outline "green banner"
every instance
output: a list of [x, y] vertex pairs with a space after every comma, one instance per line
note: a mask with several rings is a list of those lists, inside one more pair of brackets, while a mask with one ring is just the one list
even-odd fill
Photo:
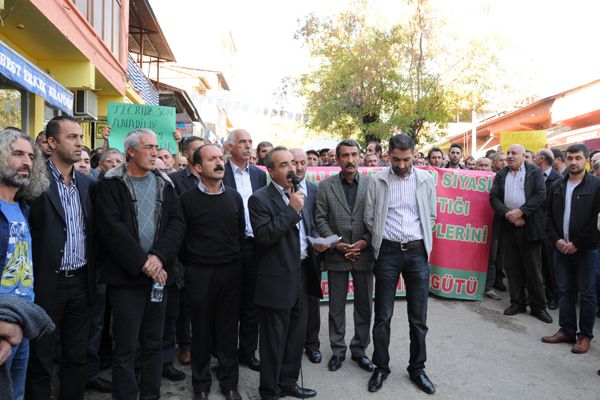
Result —
[[154, 106], [120, 103], [108, 103], [108, 125], [111, 126], [110, 146], [118, 149], [124, 152], [124, 140], [128, 133], [136, 129], [143, 128], [150, 129], [156, 133], [159, 147], [167, 149], [172, 154], [177, 153], [177, 144], [174, 139], [173, 134], [176, 127], [176, 111], [174, 107]]

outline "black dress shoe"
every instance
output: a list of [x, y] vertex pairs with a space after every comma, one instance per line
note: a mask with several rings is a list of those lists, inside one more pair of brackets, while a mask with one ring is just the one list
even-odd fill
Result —
[[184, 380], [186, 376], [185, 373], [177, 369], [172, 365], [164, 365], [163, 367], [162, 376], [167, 379], [173, 381], [179, 381]]
[[380, 390], [382, 386], [383, 382], [387, 377], [387, 376], [383, 371], [379, 370], [376, 369], [369, 380], [368, 385], [368, 391], [371, 392], [376, 392]]
[[410, 376], [411, 381], [412, 381], [424, 392], [428, 394], [433, 394], [436, 390], [434, 385], [433, 384], [426, 375], [424, 372], [416, 374]]
[[226, 399], [227, 400], [242, 400], [242, 398], [240, 394], [237, 390], [227, 390], [222, 392]]
[[193, 400], [208, 400], [208, 393], [206, 392], [196, 392], [198, 393], [194, 393]]
[[318, 350], [314, 350], [316, 351], [307, 351], [306, 353], [310, 362], [314, 364], [318, 364], [321, 363], [322, 359], [322, 355], [320, 351]]
[[504, 314], [508, 316], [511, 316], [526, 312], [526, 307], [517, 304], [513, 304], [506, 309], [505, 308]]
[[548, 314], [546, 310], [534, 310], [536, 311], [531, 311], [531, 315], [535, 317], [541, 321], [547, 323], [552, 323], [553, 321], [552, 317]]
[[112, 382], [109, 380], [99, 377], [96, 378], [86, 383], [85, 388], [87, 390], [94, 390], [100, 393], [111, 393], [112, 391]]
[[374, 370], [374, 366], [371, 361], [367, 356], [357, 357], [352, 356], [352, 360], [356, 362], [360, 368], [368, 372], [372, 372]]
[[240, 356], [239, 359], [239, 363], [243, 365], [245, 365], [252, 370], [256, 371], [260, 371], [260, 361], [252, 354], [250, 355], [244, 356]]
[[328, 363], [328, 369], [331, 371], [335, 371], [341, 368], [343, 362], [345, 358], [340, 356], [337, 356], [333, 355]]
[[288, 389], [282, 391], [280, 397], [288, 396], [303, 399], [315, 397], [318, 393], [314, 390], [300, 387], [296, 383], [296, 385]]

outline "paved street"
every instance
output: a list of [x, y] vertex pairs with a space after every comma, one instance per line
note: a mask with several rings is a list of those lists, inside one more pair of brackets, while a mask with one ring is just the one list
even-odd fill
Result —
[[[437, 391], [433, 398], [442, 399], [600, 399], [600, 377], [595, 373], [600, 367], [600, 345], [593, 342], [589, 353], [582, 355], [573, 355], [568, 344], [551, 345], [540, 342], [540, 336], [554, 333], [557, 329], [558, 310], [550, 312], [556, 322], [547, 325], [525, 313], [509, 318], [501, 313], [508, 304], [508, 300], [471, 302], [429, 298], [429, 321], [427, 374], [436, 385]], [[404, 300], [398, 300], [392, 325], [391, 356], [391, 373], [380, 392], [374, 394], [367, 392], [367, 384], [370, 374], [360, 369], [348, 358], [340, 370], [331, 373], [327, 369], [327, 362], [331, 354], [327, 339], [327, 305], [322, 306], [321, 348], [324, 358], [322, 364], [314, 365], [304, 358], [303, 368], [304, 384], [317, 390], [319, 399], [425, 399], [429, 396], [418, 390], [409, 380], [405, 369], [408, 358], [408, 331]], [[175, 385], [163, 380], [163, 399], [170, 400], [191, 399], [191, 372], [189, 367], [184, 369], [189, 379]], [[241, 366], [239, 389], [244, 399], [258, 400], [258, 374]], [[217, 382], [213, 377], [212, 399], [223, 399]], [[86, 399], [94, 400], [109, 399], [110, 396], [87, 392]], [[347, 307], [348, 332], [351, 332], [351, 307]], [[596, 336], [600, 336], [596, 327]]]

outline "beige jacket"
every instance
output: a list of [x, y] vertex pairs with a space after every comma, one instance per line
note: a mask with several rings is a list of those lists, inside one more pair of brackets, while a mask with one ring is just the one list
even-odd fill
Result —
[[[371, 243], [375, 257], [377, 260], [383, 236], [387, 215], [389, 196], [388, 192], [391, 167], [388, 167], [376, 174], [370, 182], [365, 205], [364, 222], [368, 230], [372, 234]], [[437, 215], [437, 202], [434, 178], [429, 172], [413, 167], [413, 171], [416, 175], [417, 183], [417, 204], [425, 248], [429, 258], [432, 248], [432, 235], [434, 223]]]

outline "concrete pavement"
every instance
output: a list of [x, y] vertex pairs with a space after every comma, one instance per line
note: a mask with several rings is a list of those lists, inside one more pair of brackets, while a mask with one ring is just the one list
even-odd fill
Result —
[[[442, 399], [521, 399], [525, 400], [556, 399], [600, 399], [600, 377], [595, 373], [600, 367], [600, 344], [593, 340], [589, 353], [581, 355], [571, 354], [569, 344], [545, 344], [540, 341], [541, 336], [553, 334], [558, 328], [558, 310], [549, 311], [554, 319], [553, 325], [543, 323], [526, 313], [509, 318], [501, 313], [508, 306], [507, 293], [502, 293], [505, 299], [498, 301], [468, 302], [430, 297], [428, 319], [428, 358], [426, 372], [438, 390], [431, 398]], [[331, 355], [327, 337], [327, 305], [321, 305], [321, 350], [324, 358], [321, 364], [313, 365], [304, 357], [302, 374], [305, 386], [317, 390], [319, 399], [363, 400], [422, 399], [430, 397], [416, 388], [409, 379], [406, 371], [409, 345], [405, 300], [396, 300], [390, 349], [392, 372], [378, 393], [367, 392], [367, 384], [370, 374], [358, 368], [348, 355], [341, 369], [335, 372], [327, 371], [327, 362]], [[190, 367], [182, 367], [188, 376], [185, 381], [176, 383], [163, 380], [162, 398], [168, 400], [192, 399]], [[245, 400], [258, 400], [258, 373], [241, 366], [239, 390]], [[347, 342], [353, 332], [351, 304], [347, 309]], [[213, 374], [211, 399], [221, 399], [218, 382]], [[92, 400], [110, 399], [110, 395], [104, 395], [88, 391], [85, 398]], [[595, 334], [600, 337], [597, 324]], [[372, 352], [371, 345], [368, 354]]]

